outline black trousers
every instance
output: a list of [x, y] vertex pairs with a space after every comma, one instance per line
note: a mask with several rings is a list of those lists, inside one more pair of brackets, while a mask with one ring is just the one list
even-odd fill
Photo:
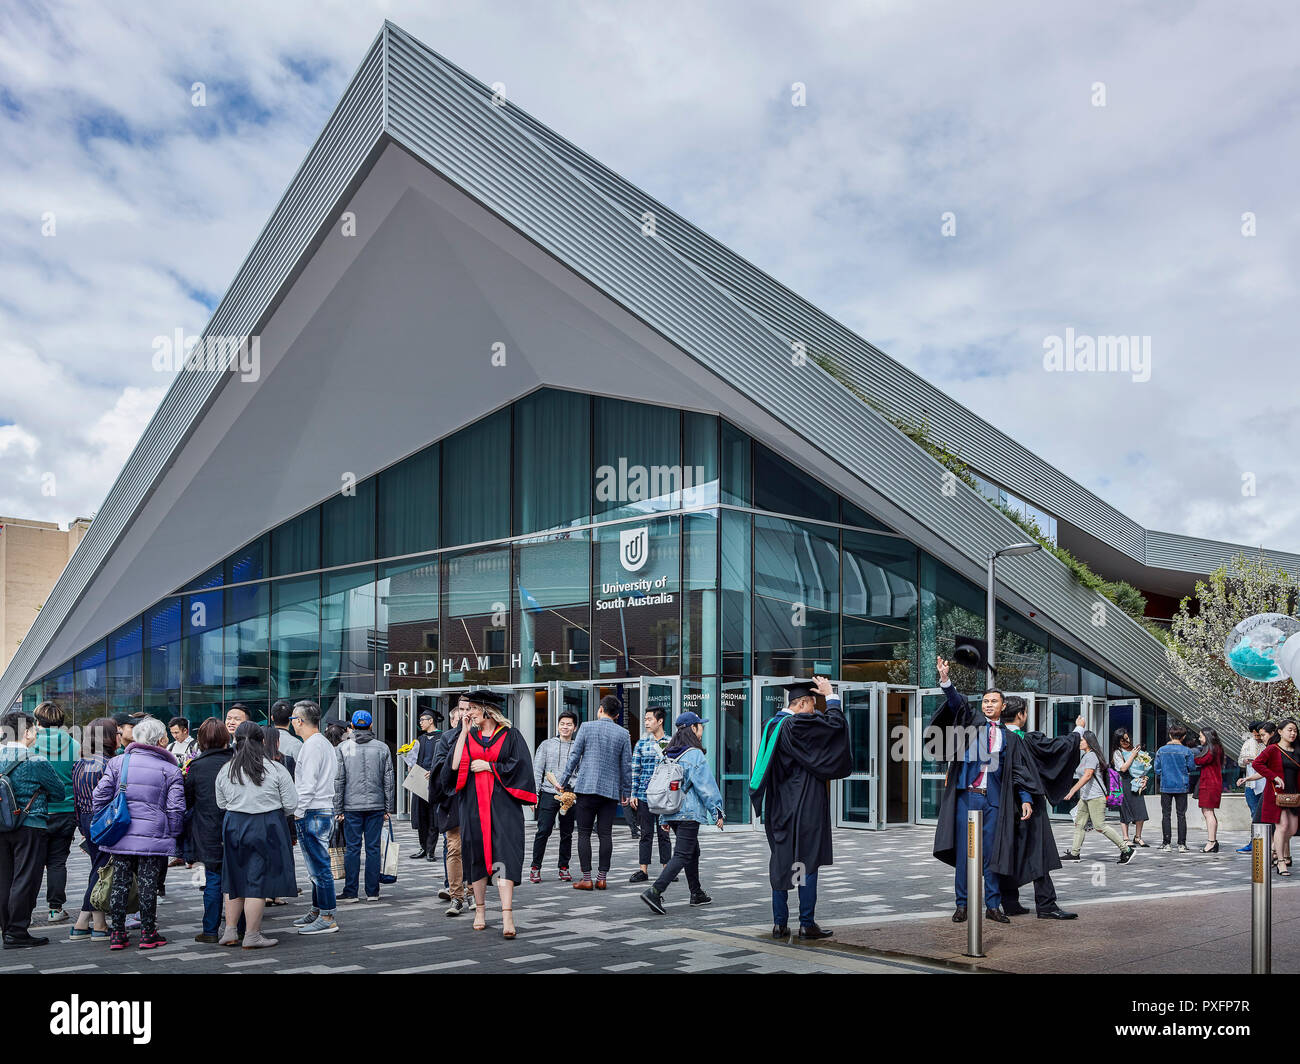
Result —
[[1171, 841], [1171, 802], [1175, 804], [1177, 812], [1178, 845], [1185, 845], [1187, 835], [1186, 814], [1188, 794], [1184, 793], [1163, 793], [1159, 796], [1161, 800], [1163, 844], [1168, 845]]
[[67, 901], [67, 863], [77, 827], [76, 813], [48, 814], [47, 818], [46, 899], [49, 910], [62, 909]]
[[637, 802], [636, 815], [640, 830], [639, 847], [639, 864], [648, 866], [652, 855], [652, 844], [657, 835], [660, 865], [666, 865], [671, 858], [673, 851], [672, 840], [667, 828], [658, 825], [658, 817], [650, 812], [645, 800], [641, 799]]
[[577, 818], [578, 848], [579, 860], [584, 876], [592, 872], [591, 834], [594, 826], [599, 840], [599, 872], [607, 875], [612, 859], [612, 831], [614, 816], [619, 807], [618, 800], [595, 794], [578, 794], [573, 815]]
[[44, 829], [19, 826], [15, 831], [0, 834], [0, 929], [6, 935], [22, 935], [28, 932], [32, 913], [38, 897], [44, 871], [48, 837]]
[[568, 869], [570, 864], [576, 810], [566, 815], [560, 815], [560, 805], [555, 794], [543, 792], [539, 797], [539, 803], [537, 807], [537, 827], [533, 845], [531, 867], [535, 869], [541, 868], [548, 842], [558, 817], [560, 832], [558, 867], [562, 869]]
[[411, 801], [411, 816], [413, 825], [416, 829], [420, 848], [431, 854], [437, 847], [437, 835], [435, 823], [435, 811], [429, 803], [413, 795]]
[[[1058, 907], [1056, 891], [1050, 877], [1050, 871], [1033, 881], [1036, 911], [1041, 913], [1053, 910]], [[1019, 905], [1019, 888], [1010, 877], [999, 876], [1001, 900], [1004, 910], [1009, 902], [1014, 907]]]
[[699, 874], [700, 848], [698, 838], [700, 823], [690, 820], [670, 822], [675, 844], [671, 858], [665, 865], [653, 886], [661, 895], [684, 869], [690, 892], [693, 896], [702, 892]]

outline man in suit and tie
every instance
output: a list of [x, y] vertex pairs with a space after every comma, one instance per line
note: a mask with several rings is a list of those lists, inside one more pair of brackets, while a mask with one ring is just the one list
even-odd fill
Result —
[[946, 701], [930, 726], [951, 728], [945, 747], [953, 752], [941, 804], [934, 846], [934, 857], [955, 866], [956, 906], [952, 921], [959, 924], [967, 920], [967, 826], [969, 810], [980, 810], [983, 814], [984, 899], [987, 919], [1000, 923], [1011, 922], [1001, 908], [999, 874], [1015, 875], [1015, 819], [1027, 820], [1032, 814], [1032, 795], [1041, 792], [1041, 782], [1020, 738], [1000, 724], [1005, 696], [995, 688], [984, 692], [979, 713], [949, 681], [949, 662], [938, 656], [937, 670]]

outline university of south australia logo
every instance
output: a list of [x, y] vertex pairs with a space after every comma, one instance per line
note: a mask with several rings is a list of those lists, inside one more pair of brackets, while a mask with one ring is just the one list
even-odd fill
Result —
[[648, 558], [648, 525], [636, 529], [628, 530], [620, 530], [620, 561], [624, 569], [630, 572], [639, 571], [645, 564]]

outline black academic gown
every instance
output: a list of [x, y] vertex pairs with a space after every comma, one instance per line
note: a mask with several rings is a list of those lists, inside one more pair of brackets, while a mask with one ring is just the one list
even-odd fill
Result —
[[[1014, 879], [1018, 886], [1035, 878], [1021, 879], [1017, 865], [1016, 826], [1022, 814], [1018, 792], [1023, 790], [1033, 798], [1043, 794], [1043, 786], [1024, 740], [1009, 729], [1003, 728], [997, 833], [992, 852], [984, 855], [987, 872]], [[957, 860], [957, 832], [966, 830], [966, 825], [957, 823], [957, 782], [967, 740], [982, 732], [983, 713], [954, 688], [948, 687], [946, 700], [931, 722], [930, 727], [957, 729], [954, 745], [955, 757], [949, 767], [939, 811], [932, 855], [954, 868]]]
[[[434, 804], [426, 801], [413, 794], [411, 798], [411, 824], [419, 831], [423, 828], [420, 838], [422, 844], [427, 843], [431, 849], [436, 839], [427, 838], [428, 833], [436, 832], [436, 817]], [[417, 740], [417, 751], [416, 766], [431, 772], [439, 733], [427, 733], [421, 732]], [[435, 790], [432, 779], [430, 779], [430, 795]]]
[[459, 800], [455, 791], [444, 782], [444, 771], [446, 763], [452, 753], [459, 738], [461, 725], [438, 733], [434, 749], [429, 787], [431, 801], [434, 806], [437, 833], [442, 834], [460, 829]]
[[[760, 786], [750, 794], [756, 816], [762, 817], [770, 849], [769, 877], [773, 890], [792, 890], [794, 873], [814, 874], [821, 866], [833, 864], [829, 781], [846, 777], [852, 772], [852, 754], [848, 724], [840, 705], [831, 703], [824, 714], [789, 714], [779, 731], [775, 748]], [[774, 727], [775, 717], [766, 727]]]
[[[463, 862], [467, 879], [472, 882], [485, 878], [498, 871], [516, 885], [521, 883], [524, 854], [524, 805], [536, 805], [532, 760], [526, 742], [516, 728], [498, 727], [490, 738], [483, 740], [478, 729], [471, 730], [458, 769], [453, 766], [449, 756], [443, 770], [443, 782], [456, 793], [458, 799]], [[475, 774], [469, 770], [474, 759], [490, 761], [492, 769]]]
[[1033, 793], [1033, 813], [1029, 821], [1017, 823], [1016, 842], [1016, 879], [1018, 885], [1033, 881], [1062, 866], [1058, 848], [1050, 826], [1049, 805], [1061, 802], [1073, 784], [1073, 774], [1080, 758], [1080, 735], [1076, 733], [1064, 737], [1048, 738], [1043, 732], [1030, 732], [1023, 735], [1023, 742], [1034, 762], [1043, 788], [1042, 793]]

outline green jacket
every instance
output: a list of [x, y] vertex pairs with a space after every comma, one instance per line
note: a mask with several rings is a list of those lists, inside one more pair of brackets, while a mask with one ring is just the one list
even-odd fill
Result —
[[37, 736], [31, 751], [45, 758], [63, 781], [65, 794], [63, 799], [49, 801], [47, 811], [50, 815], [75, 813], [75, 806], [72, 780], [73, 768], [80, 755], [80, 745], [67, 731], [51, 727], [38, 727]]
[[64, 793], [63, 782], [51, 764], [28, 748], [15, 744], [7, 744], [0, 748], [0, 771], [7, 769], [16, 760], [24, 762], [8, 774], [20, 808], [25, 807], [34, 794], [35, 799], [20, 826], [47, 830], [47, 802], [51, 800], [61, 800]]

